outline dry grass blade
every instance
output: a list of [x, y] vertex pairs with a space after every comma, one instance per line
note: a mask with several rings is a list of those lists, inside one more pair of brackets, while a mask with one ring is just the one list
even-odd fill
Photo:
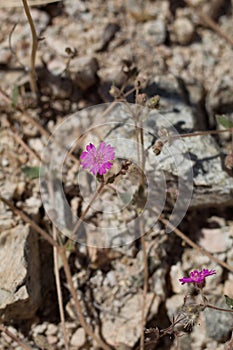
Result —
[[[2, 1], [0, 4], [0, 8], [11, 7], [22, 7], [22, 3], [21, 0], [11, 0], [7, 1]], [[28, 1], [30, 6], [45, 5], [50, 3], [63, 1], [65, 0], [30, 0]]]

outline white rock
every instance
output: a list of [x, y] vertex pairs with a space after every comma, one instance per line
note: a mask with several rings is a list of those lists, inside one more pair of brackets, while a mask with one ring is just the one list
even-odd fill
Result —
[[181, 267], [181, 263], [179, 261], [176, 265], [172, 265], [170, 272], [170, 277], [171, 281], [172, 289], [174, 293], [182, 293], [184, 289], [178, 279], [183, 277], [183, 271]]
[[187, 18], [179, 18], [175, 20], [174, 25], [174, 32], [176, 41], [182, 45], [186, 45], [190, 43], [192, 41], [195, 29], [193, 23]]
[[4, 320], [15, 319], [27, 319], [32, 317], [40, 303], [40, 298], [39, 267], [38, 240], [37, 242], [38, 236], [32, 232], [28, 225], [19, 225], [11, 229], [2, 232], [0, 236], [0, 243], [1, 247], [0, 252], [0, 306], [0, 315], [4, 316]]
[[83, 328], [78, 328], [72, 336], [70, 343], [71, 345], [76, 347], [79, 348], [80, 348], [84, 345], [86, 341], [86, 337], [85, 332]]

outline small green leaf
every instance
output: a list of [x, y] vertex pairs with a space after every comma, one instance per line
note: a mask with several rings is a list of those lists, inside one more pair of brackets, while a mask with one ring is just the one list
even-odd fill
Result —
[[22, 170], [26, 176], [27, 176], [31, 179], [34, 179], [39, 178], [40, 175], [42, 175], [43, 176], [44, 174], [43, 169], [40, 174], [40, 167], [39, 166], [29, 167], [31, 166], [26, 166], [22, 168]]
[[216, 115], [216, 119], [219, 125], [221, 125], [226, 128], [228, 129], [229, 128], [233, 128], [233, 123], [230, 119], [229, 121], [229, 118], [223, 115]]
[[227, 296], [227, 295], [223, 295], [225, 296], [226, 305], [227, 304], [229, 308], [233, 309], [233, 299]]
[[14, 85], [12, 92], [11, 101], [11, 105], [14, 107], [17, 105], [19, 93], [19, 90], [17, 85]]

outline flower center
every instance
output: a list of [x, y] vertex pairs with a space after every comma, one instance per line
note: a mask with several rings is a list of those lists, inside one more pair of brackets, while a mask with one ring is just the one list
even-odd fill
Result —
[[104, 157], [102, 153], [99, 153], [94, 156], [94, 161], [98, 164], [102, 164], [104, 160]]
[[195, 271], [194, 273], [193, 271], [193, 277], [192, 275], [193, 280], [198, 281], [200, 277], [199, 273], [197, 272], [199, 271]]

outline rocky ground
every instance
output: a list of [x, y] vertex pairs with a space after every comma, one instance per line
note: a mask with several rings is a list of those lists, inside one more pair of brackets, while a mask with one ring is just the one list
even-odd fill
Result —
[[[135, 102], [135, 92], [130, 93], [136, 81], [140, 81], [140, 91], [150, 97], [160, 95], [159, 113], [180, 133], [224, 129], [216, 120], [216, 115], [225, 115], [228, 120], [233, 120], [233, 43], [233, 2], [229, 0], [190, 1], [176, 0], [137, 1], [65, 0], [48, 4], [33, 6], [31, 12], [39, 39], [36, 66], [40, 96], [39, 102], [31, 92], [29, 74], [31, 42], [30, 29], [20, 1], [9, 0], [7, 4], [0, 4], [0, 106], [1, 110], [0, 151], [0, 195], [28, 215], [36, 224], [51, 233], [51, 224], [43, 208], [38, 177], [30, 178], [24, 168], [38, 166], [49, 136], [68, 115], [78, 112], [81, 119], [86, 107], [113, 102], [112, 86], [119, 90], [123, 86], [129, 102]], [[233, 215], [233, 172], [224, 163], [227, 154], [232, 152], [232, 135], [228, 132], [217, 135], [203, 135], [187, 138], [185, 145], [189, 153], [193, 174], [193, 193], [189, 208], [179, 227], [194, 244], [198, 244], [212, 255], [207, 255], [173, 233], [168, 233], [160, 220], [145, 237], [149, 274], [145, 305], [146, 329], [154, 328], [165, 329], [183, 304], [187, 287], [177, 281], [192, 270], [206, 268], [216, 270], [216, 275], [208, 278], [206, 288], [208, 300], [220, 307], [226, 307], [224, 295], [233, 298]], [[55, 284], [52, 247], [36, 233], [34, 228], [12, 212], [8, 206], [0, 201], [0, 317], [7, 329], [34, 349], [61, 350], [65, 349]], [[77, 243], [67, 253], [74, 283], [87, 324], [97, 333], [101, 330], [102, 337], [113, 349], [139, 349], [140, 342], [144, 275], [144, 262], [141, 242], [137, 235], [135, 242], [111, 248], [92, 247]], [[233, 314], [206, 309], [200, 316], [192, 331], [176, 338], [173, 333], [154, 342], [149, 330], [145, 335], [145, 349], [233, 349], [230, 343], [233, 327]], [[158, 121], [155, 115], [153, 125], [148, 122], [145, 144], [148, 148], [148, 173], [157, 179], [161, 171], [165, 172], [168, 197], [164, 207], [164, 215], [168, 219], [175, 201], [173, 193], [181, 190], [177, 178], [185, 179], [185, 161], [175, 170], [163, 152], [156, 158], [152, 153], [153, 129]], [[60, 274], [70, 350], [83, 349], [98, 349], [98, 345], [85, 333], [77, 316], [61, 262]], [[77, 187], [75, 165], [68, 164], [64, 171], [64, 190], [73, 211], [78, 211], [82, 204]], [[0, 350], [24, 348], [5, 333], [1, 331]], [[89, 221], [96, 226], [101, 223], [99, 214], [94, 212]], [[148, 226], [153, 218], [153, 208], [147, 208], [145, 216]], [[129, 140], [133, 135], [122, 125], [120, 131]], [[80, 121], [80, 130], [92, 126], [88, 117], [83, 126]], [[159, 196], [160, 183], [156, 182], [154, 197]], [[132, 187], [135, 191], [136, 177], [133, 173]], [[65, 220], [66, 214], [61, 208], [59, 215]], [[217, 27], [211, 27], [209, 20], [213, 20]], [[101, 211], [104, 205], [101, 201], [97, 203]], [[224, 38], [220, 32], [225, 32], [228, 38]], [[104, 199], [109, 200], [108, 194], [104, 193]], [[120, 150], [124, 154], [124, 144]], [[32, 4], [40, 1], [31, 0]]]

